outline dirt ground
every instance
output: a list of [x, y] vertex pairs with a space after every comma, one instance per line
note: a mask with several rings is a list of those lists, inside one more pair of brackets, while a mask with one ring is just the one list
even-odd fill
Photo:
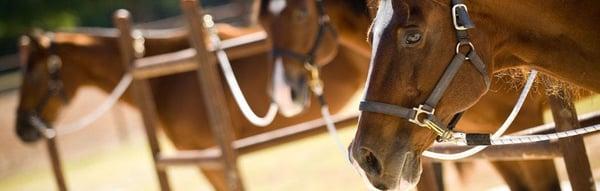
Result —
[[[158, 190], [157, 183], [152, 168], [152, 161], [142, 132], [141, 121], [136, 110], [124, 105], [119, 105], [105, 116], [85, 130], [59, 138], [60, 151], [63, 157], [68, 185], [72, 190]], [[253, 153], [241, 156], [239, 164], [247, 190], [366, 190], [363, 182], [339, 154], [335, 145], [327, 135], [323, 134], [292, 143], [270, 148]], [[23, 191], [55, 190], [45, 148], [42, 143], [27, 145], [20, 143], [14, 133], [14, 112], [18, 99], [16, 90], [0, 94], [0, 190]], [[508, 190], [497, 173], [484, 161], [478, 161], [473, 164], [473, 173], [465, 175], [465, 179], [458, 180], [455, 167], [450, 163], [444, 163], [446, 181], [448, 190]], [[194, 167], [177, 167], [169, 169], [169, 174], [174, 190], [211, 190], [210, 186], [202, 175], [198, 173]], [[60, 119], [59, 124], [75, 120], [81, 115], [90, 111], [105, 98], [104, 94], [94, 89], [85, 89], [66, 110]], [[600, 180], [600, 153], [597, 149], [600, 145], [600, 136], [586, 137], [587, 147], [596, 180]], [[346, 128], [340, 132], [344, 143], [348, 144], [355, 133], [355, 128]], [[589, 105], [598, 106], [600, 102], [596, 99], [577, 104], [584, 106], [578, 109], [582, 113], [592, 110]], [[564, 181], [568, 180], [561, 159], [555, 161], [559, 168], [560, 178]], [[163, 135], [162, 146], [167, 150], [173, 150]], [[570, 190], [565, 181], [565, 190]]]

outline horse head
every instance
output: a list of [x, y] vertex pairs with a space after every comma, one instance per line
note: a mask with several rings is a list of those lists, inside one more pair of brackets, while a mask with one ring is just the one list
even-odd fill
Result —
[[40, 126], [48, 126], [48, 121], [53, 121], [56, 117], [56, 112], [67, 99], [62, 78], [62, 63], [61, 59], [57, 54], [55, 45], [52, 42], [53, 38], [51, 33], [44, 33], [36, 31], [21, 37], [19, 45], [20, 49], [20, 58], [22, 74], [22, 81], [20, 91], [20, 99], [17, 111], [16, 131], [21, 140], [25, 142], [34, 142], [41, 138]]
[[311, 70], [329, 63], [337, 55], [337, 43], [335, 31], [329, 23], [329, 19], [324, 10], [322, 1], [306, 0], [301, 1], [281, 0], [260, 0], [259, 5], [258, 18], [268, 34], [273, 46], [272, 56], [274, 65], [272, 72], [272, 77], [269, 91], [273, 99], [280, 107], [280, 113], [289, 117], [299, 114], [307, 109], [310, 103], [310, 90]]
[[473, 33], [471, 38], [466, 37], [459, 42], [456, 38], [465, 34], [466, 30], [462, 28], [455, 28], [452, 16], [453, 8], [459, 15], [457, 27], [471, 28], [472, 24], [463, 5], [454, 6], [433, 1], [409, 0], [381, 0], [374, 20], [368, 35], [369, 41], [372, 46], [372, 55], [369, 73], [356, 136], [350, 149], [352, 159], [376, 188], [384, 190], [391, 189], [407, 189], [415, 186], [419, 179], [422, 170], [420, 162], [421, 154], [440, 136], [431, 130], [431, 123], [440, 126], [446, 126], [454, 116], [475, 104], [487, 90], [489, 83], [488, 73], [492, 73], [484, 66], [481, 58], [476, 55], [473, 44], [480, 49], [476, 51], [487, 53], [488, 48], [477, 43], [482, 41], [482, 35]]
[[[96, 85], [105, 90], [110, 90], [118, 80], [124, 71], [119, 65], [118, 57], [102, 56], [103, 54], [118, 55], [116, 51], [116, 41], [112, 42], [103, 41], [103, 37], [96, 37], [80, 33], [45, 33], [37, 31], [21, 37], [20, 46], [20, 53], [22, 76], [19, 104], [17, 108], [16, 133], [23, 142], [34, 142], [40, 139], [44, 134], [42, 129], [52, 128], [52, 124], [56, 119], [60, 111], [76, 93], [77, 89], [83, 85]], [[98, 79], [103, 79], [101, 83]]]

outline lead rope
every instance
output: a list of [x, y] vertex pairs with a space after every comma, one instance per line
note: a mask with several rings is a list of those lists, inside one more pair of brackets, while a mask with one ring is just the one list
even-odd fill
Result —
[[52, 128], [48, 127], [39, 117], [32, 117], [31, 120], [36, 128], [45, 137], [49, 139], [53, 138], [57, 136], [61, 136], [75, 132], [80, 130], [88, 126], [97, 120], [113, 106], [114, 106], [119, 99], [125, 92], [131, 83], [133, 79], [133, 75], [126, 73], [121, 79], [119, 83], [104, 102], [98, 107], [95, 110], [76, 121], [56, 127]]
[[[518, 100], [511, 112], [505, 121], [501, 126], [492, 136], [492, 138], [496, 138], [502, 136], [508, 128], [511, 125], [521, 109], [529, 93], [534, 82], [538, 72], [536, 70], [532, 70], [529, 75], [525, 85], [521, 92]], [[422, 155], [431, 158], [443, 160], [457, 160], [465, 158], [473, 155], [481, 151], [488, 146], [478, 146], [458, 153], [447, 154], [445, 153], [438, 153], [430, 151], [425, 151]]]
[[230, 90], [236, 102], [243, 114], [249, 122], [256, 126], [263, 127], [267, 126], [272, 123], [276, 115], [278, 110], [278, 106], [273, 102], [271, 102], [268, 110], [264, 117], [257, 116], [247, 102], [243, 93], [240, 88], [239, 84], [238, 84], [227, 55], [221, 46], [221, 41], [217, 33], [214, 22], [211, 15], [205, 15], [203, 19], [204, 19], [204, 26], [209, 32], [211, 39], [212, 44], [216, 52], [217, 59], [222, 70]]
[[[117, 85], [109, 95], [106, 100], [102, 103], [93, 111], [76, 121], [72, 122], [56, 127], [49, 127], [39, 116], [32, 116], [31, 120], [35, 127], [42, 135], [48, 139], [50, 139], [72, 133], [83, 129], [99, 119], [104, 114], [117, 103], [119, 99], [126, 91], [133, 80], [133, 76], [129, 73], [125, 73], [119, 81]], [[143, 57], [145, 50], [145, 45], [144, 47], [145, 40], [142, 34], [139, 30], [132, 31], [133, 44], [135, 56], [137, 58]], [[58, 56], [55, 56], [60, 65], [59, 67], [63, 65]]]
[[336, 129], [335, 124], [331, 118], [331, 114], [330, 114], [328, 105], [324, 97], [324, 88], [322, 80], [320, 78], [320, 68], [309, 63], [305, 63], [305, 68], [309, 73], [309, 86], [311, 90], [317, 97], [322, 108], [320, 108], [323, 120], [325, 121], [326, 127], [330, 136], [337, 146], [339, 151], [345, 159], [350, 160], [345, 156], [349, 156], [347, 150], [341, 140], [338, 134]]
[[555, 140], [591, 133], [600, 130], [600, 124], [580, 128], [567, 131], [546, 134], [532, 135], [502, 136], [515, 119], [523, 104], [526, 99], [528, 93], [531, 88], [537, 74], [537, 70], [532, 70], [529, 76], [526, 84], [516, 104], [508, 118], [496, 132], [490, 136], [485, 134], [467, 134], [460, 132], [453, 132], [453, 138], [448, 141], [449, 142], [464, 146], [480, 145], [462, 152], [450, 154], [441, 153], [437, 153], [429, 151], [426, 151], [422, 154], [427, 157], [443, 160], [457, 160], [469, 157], [481, 151], [491, 145], [498, 145], [521, 144], [540, 142], [544, 141]]

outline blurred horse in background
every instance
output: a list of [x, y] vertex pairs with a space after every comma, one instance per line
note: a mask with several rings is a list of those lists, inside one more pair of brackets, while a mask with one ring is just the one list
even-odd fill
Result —
[[[70, 99], [74, 98], [81, 87], [88, 86], [100, 88], [103, 92], [110, 92], [117, 84], [125, 72], [120, 57], [117, 32], [97, 34], [70, 32], [57, 32], [50, 35], [40, 33], [22, 37], [21, 53], [23, 76], [17, 115], [16, 132], [24, 142], [34, 142], [40, 139], [41, 135], [32, 119], [32, 115], [38, 115], [46, 125], [51, 126]], [[178, 150], [198, 150], [215, 146], [202, 101], [196, 72], [194, 71], [151, 79], [150, 84], [157, 110], [158, 120], [167, 136]], [[257, 113], [265, 113], [271, 101], [268, 92], [270, 67], [269, 60], [269, 52], [231, 61], [234, 71], [247, 100]], [[330, 65], [331, 71], [323, 71], [324, 84], [332, 91], [327, 95], [333, 113], [341, 111], [360, 88], [364, 78], [356, 62], [363, 63], [368, 60], [348, 59], [349, 55], [335, 57]], [[303, 122], [321, 117], [319, 107], [306, 108], [298, 117], [288, 118], [277, 117], [273, 123], [266, 127], [256, 127], [250, 124], [240, 112], [229, 91], [226, 95], [236, 138], [242, 138]], [[189, 47], [187, 31], [172, 30], [159, 34], [155, 31], [141, 31], [150, 35], [145, 37], [145, 55], [149, 56], [178, 51]], [[199, 169], [205, 174], [216, 190], [226, 190], [223, 172], [217, 169]], [[261, 30], [260, 28], [242, 29], [219, 24], [219, 35], [225, 39]], [[48, 64], [51, 60], [57, 58], [62, 61], [58, 72], [53, 72], [57, 68]], [[61, 95], [47, 93], [54, 91], [56, 80], [61, 82]], [[132, 97], [127, 93], [120, 99], [127, 103], [132, 103]], [[335, 71], [344, 71], [343, 75]]]
[[[285, 68], [287, 81], [291, 87], [304, 87], [308, 73], [304, 66], [306, 57], [311, 57], [312, 61], [321, 66], [327, 64], [338, 51], [338, 45], [352, 49], [361, 56], [370, 58], [371, 48], [365, 38], [371, 24], [371, 15], [377, 11], [375, 6], [365, 0], [302, 0], [296, 1], [274, 0], [262, 0], [254, 7], [258, 8], [259, 19], [273, 42], [274, 51], [281, 50], [289, 53], [280, 54], [280, 58], [274, 57], [274, 59], [281, 59]], [[492, 85], [492, 90], [464, 114], [463, 119], [457, 125], [461, 131], [474, 132], [493, 132], [502, 124], [512, 109], [519, 95], [512, 87], [516, 83], [512, 75], [503, 75], [497, 76]], [[534, 160], [532, 161], [503, 161], [491, 162], [501, 175], [512, 190], [555, 190], [560, 188], [553, 160]], [[532, 95], [528, 99], [519, 115], [514, 122], [509, 132], [513, 132], [543, 124], [544, 96], [540, 95]], [[328, 30], [337, 30], [337, 39], [335, 33]], [[462, 175], [470, 172], [462, 170]], [[368, 62], [361, 62], [362, 65], [368, 65]], [[326, 87], [326, 92], [333, 92]], [[325, 66], [323, 70], [329, 70]], [[312, 50], [314, 55], [310, 55]], [[325, 10], [326, 14], [321, 9]]]

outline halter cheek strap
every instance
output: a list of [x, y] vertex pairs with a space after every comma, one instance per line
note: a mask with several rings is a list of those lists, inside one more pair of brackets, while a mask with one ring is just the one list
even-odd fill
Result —
[[[470, 41], [467, 30], [475, 27], [469, 16], [467, 8], [462, 0], [453, 0], [452, 14], [454, 26], [456, 33], [457, 42], [455, 55], [447, 67], [425, 103], [411, 109], [406, 107], [384, 103], [373, 101], [369, 101], [365, 100], [360, 103], [359, 108], [362, 111], [386, 114], [406, 119], [410, 122], [420, 126], [428, 128], [436, 133], [441, 140], [449, 141], [454, 136], [452, 130], [462, 115], [462, 112], [455, 115], [449, 125], [442, 123], [440, 119], [436, 117], [435, 112], [437, 105], [464, 62], [468, 60], [481, 75], [483, 79], [487, 89], [490, 85], [490, 79], [487, 72], [487, 67], [478, 55], [473, 45]], [[460, 50], [462, 46], [468, 46], [469, 50], [467, 54], [462, 53]]]
[[46, 67], [48, 74], [47, 90], [43, 96], [38, 102], [35, 106], [32, 111], [25, 111], [21, 110], [17, 111], [20, 116], [28, 116], [35, 119], [39, 122], [43, 122], [45, 126], [49, 126], [40, 116], [41, 114], [47, 106], [51, 98], [55, 97], [59, 98], [63, 102], [68, 102], [69, 100], [65, 92], [63, 82], [61, 78], [62, 61], [61, 60], [57, 53], [56, 46], [53, 42], [54, 41], [52, 33], [48, 33], [43, 37], [49, 39], [49, 43], [48, 48], [49, 55], [46, 63], [40, 66]]
[[318, 25], [319, 26], [316, 37], [312, 44], [312, 46], [307, 53], [299, 53], [295, 51], [286, 49], [285, 48], [275, 47], [273, 49], [273, 56], [278, 57], [287, 57], [298, 60], [303, 63], [308, 64], [315, 66], [314, 59], [316, 53], [323, 39], [326, 32], [330, 32], [335, 36], [337, 36], [337, 33], [330, 23], [330, 17], [326, 14], [324, 6], [322, 0], [316, 0], [315, 3], [316, 3], [317, 11], [319, 16]]

